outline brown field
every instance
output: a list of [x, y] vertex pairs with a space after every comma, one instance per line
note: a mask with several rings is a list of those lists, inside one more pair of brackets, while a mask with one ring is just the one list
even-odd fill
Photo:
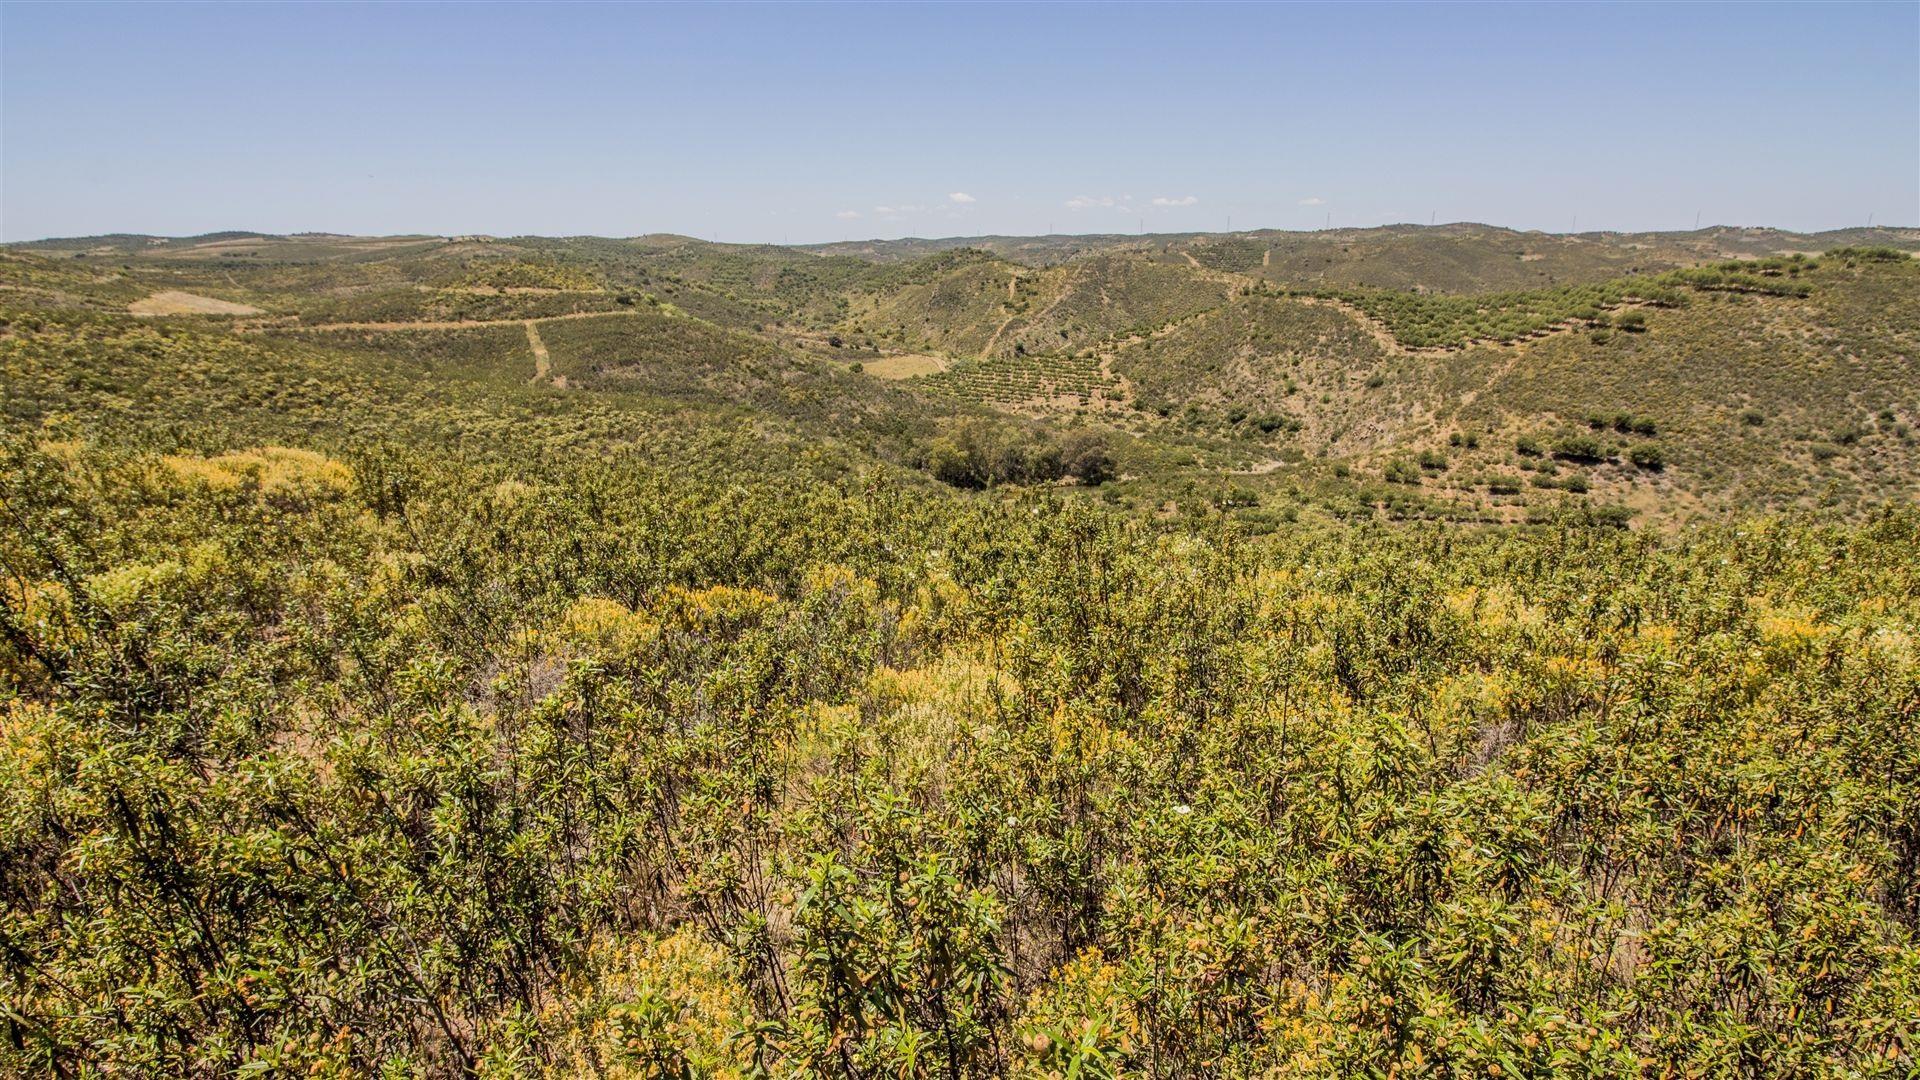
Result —
[[129, 305], [129, 312], [135, 315], [152, 316], [190, 314], [215, 315], [261, 315], [260, 309], [247, 305], [179, 291], [168, 290], [159, 292]]
[[899, 354], [863, 362], [863, 371], [880, 379], [899, 380], [938, 373], [945, 370], [948, 362], [940, 357], [924, 354]]

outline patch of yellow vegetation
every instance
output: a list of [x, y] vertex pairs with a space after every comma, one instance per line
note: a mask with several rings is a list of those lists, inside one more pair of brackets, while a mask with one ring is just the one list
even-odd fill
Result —
[[165, 456], [160, 460], [165, 468], [181, 481], [202, 483], [218, 489], [233, 489], [255, 482], [262, 492], [274, 494], [298, 491], [343, 493], [351, 484], [352, 474], [346, 465], [315, 452], [287, 447], [268, 446], [250, 450], [233, 452], [210, 458], [176, 455]]
[[[669, 936], [619, 942], [594, 949], [587, 960], [590, 977], [579, 980], [573, 994], [549, 1010], [541, 1025], [559, 1031], [556, 1075], [631, 1078], [677, 1075], [728, 1078], [747, 1076], [750, 1067], [745, 1042], [735, 1034], [750, 1027], [754, 1018], [740, 965], [726, 950], [705, 940], [692, 927], [684, 927]], [[664, 1073], [661, 1062], [672, 1062], [679, 1071]]]
[[703, 589], [669, 588], [652, 608], [661, 623], [692, 630], [711, 630], [726, 627], [742, 627], [757, 620], [781, 603], [774, 595], [759, 589], [715, 586]]
[[565, 640], [599, 654], [613, 656], [630, 654], [659, 636], [660, 624], [647, 615], [633, 612], [615, 600], [588, 596], [574, 602], [560, 618], [559, 633]]
[[1488, 587], [1471, 586], [1449, 594], [1445, 599], [1446, 606], [1457, 618], [1486, 630], [1492, 630], [1513, 626], [1538, 626], [1544, 624], [1542, 613], [1503, 587]]
[[1764, 644], [1772, 647], [1795, 648], [1812, 643], [1832, 633], [1835, 628], [1819, 619], [1814, 611], [1798, 605], [1781, 606], [1762, 600], [1756, 604], [1755, 623]]
[[1628, 646], [1630, 652], [1645, 654], [1659, 654], [1673, 651], [1678, 640], [1678, 630], [1670, 625], [1649, 623], [1638, 628]]
[[124, 563], [93, 574], [86, 579], [85, 593], [90, 602], [116, 614], [129, 613], [151, 598], [166, 594], [183, 595], [218, 577], [226, 568], [226, 557], [219, 544], [208, 541], [187, 547], [173, 557]]
[[56, 581], [29, 581], [10, 577], [0, 580], [0, 600], [13, 610], [21, 623], [29, 625], [65, 622], [70, 615], [71, 597], [67, 587]]
[[52, 439], [38, 442], [38, 450], [70, 466], [77, 463], [84, 448], [83, 444], [76, 440]]
[[1822, 636], [1831, 628], [1801, 616], [1791, 615], [1762, 616], [1757, 623], [1763, 637], [1770, 642], [1782, 644], [1798, 644], [1814, 640]]
[[1015, 1074], [1021, 1077], [1054, 1077], [1081, 1072], [1080, 1062], [1096, 1053], [1105, 1058], [1131, 1054], [1143, 1041], [1142, 1028], [1125, 967], [1107, 960], [1097, 949], [1088, 948], [1073, 960], [1052, 972], [1050, 978], [1032, 992], [1014, 1025], [1019, 1047], [1026, 1057]]
[[824, 711], [816, 717], [811, 738], [798, 748], [799, 759], [810, 763], [809, 772], [842, 755], [846, 746], [858, 745], [893, 762], [893, 779], [905, 789], [937, 792], [954, 784], [954, 769], [1005, 738], [995, 725], [995, 703], [1000, 696], [1018, 692], [1017, 684], [969, 650], [945, 652], [929, 665], [908, 669], [881, 667], [869, 675], [862, 701], [840, 714]]
[[1266, 624], [1285, 624], [1291, 616], [1296, 595], [1301, 588], [1299, 575], [1291, 569], [1262, 568], [1254, 575], [1250, 584], [1259, 620]]
[[491, 488], [488, 493], [493, 505], [501, 507], [515, 506], [535, 491], [532, 487], [520, 481], [511, 479], [502, 481]]
[[142, 598], [165, 588], [183, 576], [184, 570], [181, 564], [171, 559], [155, 562], [138, 562], [123, 564], [91, 576], [87, 581], [87, 593], [91, 600], [111, 612], [124, 614], [137, 605]]
[[560, 639], [604, 658], [630, 657], [657, 642], [665, 631], [709, 633], [738, 630], [778, 607], [779, 598], [760, 590], [717, 586], [705, 589], [669, 588], [645, 611], [633, 611], [612, 598], [586, 597], [575, 601], [560, 617], [555, 629]]
[[1601, 677], [1604, 673], [1603, 665], [1597, 660], [1588, 657], [1572, 656], [1551, 656], [1546, 659], [1542, 670], [1546, 675], [1572, 682], [1592, 680]]
[[1469, 730], [1481, 721], [1499, 715], [1513, 695], [1506, 673], [1465, 672], [1441, 678], [1433, 687], [1429, 696], [1428, 721], [1431, 726], [1449, 720], [1459, 721], [1462, 730]]
[[1016, 694], [1018, 687], [1012, 677], [972, 657], [955, 653], [943, 654], [933, 665], [914, 669], [878, 668], [869, 676], [867, 690], [877, 702], [903, 708], [930, 705], [956, 710], [988, 691], [998, 694]]
[[238, 316], [262, 314], [262, 310], [245, 304], [174, 290], [165, 290], [132, 303], [128, 309], [131, 314], [143, 316], [187, 315], [192, 314]]

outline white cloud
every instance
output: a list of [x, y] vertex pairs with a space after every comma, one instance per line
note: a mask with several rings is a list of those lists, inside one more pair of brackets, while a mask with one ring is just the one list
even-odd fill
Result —
[[856, 219], [861, 217], [860, 212], [855, 210], [843, 210], [835, 214], [836, 217], [844, 220]]
[[1183, 207], [1196, 205], [1199, 201], [1197, 197], [1192, 195], [1188, 195], [1181, 197], [1156, 197], [1152, 199], [1152, 205], [1160, 207]]
[[976, 201], [975, 197], [965, 192], [953, 192], [948, 195], [948, 198], [951, 202], [959, 204], [970, 204]]
[[923, 212], [928, 208], [918, 204], [904, 204], [896, 206], [882, 205], [873, 207], [873, 213], [879, 216], [888, 217], [894, 217]]
[[1068, 209], [1076, 211], [1099, 208], [1131, 210], [1129, 203], [1130, 197], [1105, 195], [1101, 196], [1077, 195], [1065, 201], [1065, 205]]
[[1324, 205], [1326, 200], [1317, 196], [1300, 199], [1298, 205], [1305, 207], [1319, 206]]

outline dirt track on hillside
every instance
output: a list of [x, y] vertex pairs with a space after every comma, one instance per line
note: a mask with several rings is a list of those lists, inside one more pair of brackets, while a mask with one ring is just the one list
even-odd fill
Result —
[[550, 354], [533, 321], [529, 320], [524, 324], [530, 348], [535, 360], [535, 371], [533, 382], [547, 378], [551, 369]]
[[507, 319], [452, 321], [424, 321], [346, 322], [310, 324], [288, 323], [283, 324], [243, 326], [236, 328], [250, 332], [289, 331], [319, 332], [330, 331], [356, 331], [395, 332], [417, 330], [437, 331], [514, 326], [531, 326], [535, 323], [565, 321], [590, 318], [631, 316], [637, 312], [616, 310], [612, 311], [578, 312], [534, 319]]

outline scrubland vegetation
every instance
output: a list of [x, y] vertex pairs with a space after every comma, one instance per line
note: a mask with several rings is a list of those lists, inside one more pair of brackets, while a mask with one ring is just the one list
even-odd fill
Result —
[[[508, 242], [222, 237], [213, 255], [115, 237], [0, 256], [0, 1071], [20, 1075], [1115, 1077], [1913, 1076], [1920, 1053], [1920, 545], [1912, 436], [1920, 275], [1905, 254], [1853, 247], [1816, 259], [1703, 257], [1653, 273], [1513, 292], [1283, 281], [1254, 233], [1213, 243], [1049, 238], [901, 254], [722, 248], [671, 238]], [[167, 288], [260, 308], [264, 315], [131, 316], [127, 305]], [[946, 343], [943, 373], [882, 381], [858, 365]], [[1351, 275], [1379, 277], [1383, 250], [1456, 260], [1448, 246], [1366, 236]], [[1566, 266], [1638, 259], [1552, 240]]]

